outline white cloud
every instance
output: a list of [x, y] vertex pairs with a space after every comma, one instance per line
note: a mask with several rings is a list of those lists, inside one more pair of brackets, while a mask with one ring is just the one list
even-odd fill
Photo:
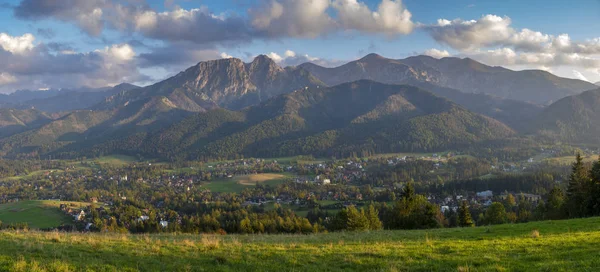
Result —
[[271, 0], [266, 2], [261, 6], [250, 9], [251, 23], [255, 28], [266, 33], [270, 36], [284, 36], [313, 38], [328, 32], [334, 27], [334, 22], [327, 12], [330, 5], [330, 0]]
[[286, 50], [285, 54], [283, 55], [287, 58], [291, 57], [295, 57], [296, 55], [296, 53], [295, 52], [290, 50]]
[[369, 33], [382, 33], [390, 35], [404, 34], [408, 34], [413, 31], [414, 24], [411, 20], [412, 15], [403, 5], [401, 0], [382, 0], [378, 7], [378, 11], [371, 11], [366, 4], [355, 0], [333, 0], [333, 6], [337, 11], [338, 20], [344, 29], [356, 30]]
[[460, 51], [465, 55], [491, 65], [537, 67], [543, 67], [547, 69], [553, 67], [571, 67], [568, 73], [562, 73], [561, 75], [570, 77], [579, 76], [569, 72], [572, 70], [581, 69], [600, 74], [600, 38], [583, 41], [573, 41], [568, 34], [552, 35], [528, 29], [517, 30], [511, 26], [512, 20], [508, 17], [502, 17], [495, 15], [486, 15], [476, 20], [468, 20], [456, 19], [451, 21], [446, 19], [439, 19], [435, 25], [422, 26], [438, 42]]
[[440, 59], [440, 58], [449, 57], [452, 55], [446, 50], [440, 50], [432, 48], [433, 49], [429, 49], [423, 52], [423, 55], [425, 55]]
[[411, 33], [415, 25], [411, 20], [412, 14], [403, 4], [401, 0], [380, 0], [377, 10], [370, 10], [363, 0], [270, 0], [250, 1], [251, 5], [246, 14], [238, 15], [232, 12], [217, 14], [210, 11], [208, 7], [202, 5], [197, 8], [185, 9], [172, 3], [166, 3], [168, 10], [160, 12], [154, 9], [144, 0], [96, 0], [74, 1], [36, 0], [23, 0], [15, 8], [15, 14], [18, 18], [28, 20], [54, 19], [75, 24], [88, 34], [94, 36], [100, 36], [105, 28], [115, 29], [128, 34], [140, 34], [148, 38], [170, 42], [179, 42], [186, 41], [201, 44], [227, 43], [285, 37], [314, 38], [339, 31], [349, 30], [372, 34], [385, 34], [391, 36]]
[[222, 52], [220, 55], [221, 58], [226, 59], [233, 58], [233, 56], [226, 54], [228, 53]]
[[272, 52], [271, 52], [267, 54], [268, 57], [277, 63], [280, 63], [285, 59], [276, 53]]
[[0, 33], [0, 46], [6, 51], [17, 54], [21, 54], [31, 50], [34, 47], [33, 42], [35, 39], [34, 35], [28, 33], [21, 36], [11, 36], [5, 33]]
[[136, 56], [135, 52], [132, 47], [128, 44], [122, 44], [118, 45], [113, 45], [109, 47], [107, 47], [102, 51], [96, 51], [99, 52], [104, 53], [104, 55], [112, 60], [119, 61], [119, 62], [124, 61], [130, 61]]
[[479, 19], [467, 21], [460, 19], [456, 19], [451, 21], [444, 19], [439, 19], [436, 25], [426, 26], [425, 29], [429, 31], [433, 38], [437, 41], [448, 45], [456, 49], [467, 51], [474, 50], [478, 48], [491, 46], [501, 44], [505, 41], [511, 38], [514, 33], [513, 29], [509, 27], [511, 23], [511, 19], [507, 17], [501, 17], [494, 15], [485, 15]]
[[128, 44], [111, 45], [101, 49], [83, 53], [67, 50], [55, 51], [45, 44], [32, 45], [32, 41], [36, 38], [32, 34], [16, 38], [5, 35], [0, 50], [0, 91], [6, 92], [21, 88], [34, 89], [50, 87], [55, 88], [63, 88], [84, 86], [101, 87], [118, 84], [122, 82], [137, 82], [146, 78], [138, 69], [138, 61], [134, 49]]
[[573, 74], [575, 78], [585, 81], [586, 81], [590, 82], [589, 81], [582, 73], [576, 70], [573, 70]]
[[48, 0], [22, 0], [14, 10], [16, 17], [22, 19], [37, 20], [49, 18], [54, 18], [61, 21], [72, 22], [76, 24], [83, 30], [89, 34], [95, 36], [100, 35], [104, 27], [103, 10], [111, 7], [112, 2], [108, 0], [63, 1]]
[[210, 43], [219, 42], [251, 40], [253, 33], [246, 21], [241, 18], [214, 14], [206, 7], [187, 10], [180, 8], [171, 11], [159, 12], [151, 10], [140, 11], [134, 10], [130, 11], [130, 14], [125, 13], [125, 17], [119, 20], [124, 21], [134, 18], [132, 24], [134, 29], [147, 37], [160, 40], [173, 41], [190, 41], [198, 43]]
[[338, 66], [347, 62], [338, 60], [324, 59], [310, 56], [307, 54], [299, 54], [291, 50], [286, 50], [283, 56], [277, 53], [272, 52], [266, 55], [278, 64], [283, 67], [290, 66], [296, 66], [305, 63], [309, 62], [314, 63], [321, 66], [328, 67]]
[[0, 73], [0, 85], [4, 85], [9, 84], [16, 82], [16, 78], [12, 75], [8, 73]]

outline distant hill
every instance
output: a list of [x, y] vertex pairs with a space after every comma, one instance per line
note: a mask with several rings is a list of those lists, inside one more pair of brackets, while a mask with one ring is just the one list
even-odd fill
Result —
[[[506, 137], [514, 134], [513, 130], [496, 120], [469, 111], [447, 100], [415, 87], [389, 85], [364, 80], [328, 88], [311, 88], [276, 97], [260, 104], [237, 112], [224, 109], [219, 109], [193, 115], [173, 125], [153, 133], [149, 131], [131, 134], [127, 137], [87, 146], [83, 152], [90, 155], [116, 153], [153, 154], [173, 158], [177, 157], [196, 158], [229, 158], [241, 155], [250, 156], [281, 156], [309, 154], [347, 156], [353, 154], [407, 151], [432, 151], [464, 146], [475, 142]], [[56, 152], [71, 152], [68, 147]]]
[[49, 115], [34, 109], [21, 110], [13, 109], [0, 109], [0, 138], [9, 136], [29, 130], [37, 128], [43, 125], [51, 122], [53, 118]]
[[581, 94], [564, 98], [549, 106], [542, 112], [536, 121], [535, 128], [542, 134], [554, 138], [566, 141], [580, 143], [589, 143], [600, 144], [600, 89], [585, 91]]
[[119, 93], [140, 88], [131, 84], [124, 83], [113, 87], [97, 88], [86, 88], [58, 90], [36, 91], [20, 91], [7, 95], [0, 95], [0, 108], [10, 108], [27, 109], [34, 108], [44, 112], [54, 113], [57, 112], [67, 112], [89, 108], [105, 100], [106, 98]]
[[456, 89], [468, 93], [480, 93], [489, 94], [497, 97], [545, 105], [561, 98], [595, 88], [594, 84], [580, 80], [561, 78], [547, 72], [539, 70], [513, 71], [505, 68], [488, 66], [468, 58], [463, 59], [451, 57], [439, 59], [427, 56], [418, 56], [397, 60], [385, 58], [376, 54], [369, 54], [363, 58], [334, 68], [325, 68], [312, 63], [306, 63], [299, 66], [307, 70], [317, 78], [330, 86], [362, 79], [367, 79], [389, 84], [404, 84], [408, 81], [415, 81], [428, 82], [436, 85]]
[[504, 99], [486, 94], [465, 93], [455, 89], [443, 87], [427, 82], [415, 80], [407, 80], [406, 83], [432, 92], [437, 95], [448, 99], [458, 104], [471, 111], [491, 117], [504, 123], [514, 129], [522, 132], [528, 130], [533, 119], [543, 110], [542, 106], [526, 102], [508, 99]]
[[325, 85], [301, 68], [288, 67], [283, 69], [267, 56], [262, 55], [257, 57], [250, 63], [243, 63], [241, 59], [232, 58], [201, 62], [194, 66], [166, 80], [138, 90], [134, 93], [125, 93], [111, 97], [101, 107], [105, 109], [132, 102], [141, 99], [158, 96], [164, 96], [178, 108], [188, 111], [198, 112], [213, 108], [217, 106], [235, 110], [254, 105], [271, 97], [307, 87], [323, 86]]
[[600, 86], [600, 82], [596, 82], [595, 85]]

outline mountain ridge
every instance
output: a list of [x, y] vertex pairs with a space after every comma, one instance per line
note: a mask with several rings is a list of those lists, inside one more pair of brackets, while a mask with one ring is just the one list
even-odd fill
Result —
[[327, 68], [311, 63], [305, 63], [298, 66], [307, 70], [326, 84], [333, 85], [363, 79], [369, 79], [388, 84], [403, 84], [409, 80], [417, 80], [463, 91], [469, 93], [484, 93], [503, 98], [545, 105], [564, 97], [595, 88], [593, 84], [575, 79], [561, 78], [545, 71], [533, 70], [515, 71], [501, 67], [494, 67], [486, 65], [469, 58], [463, 58], [447, 57], [439, 59], [423, 55], [410, 57], [403, 59], [388, 59], [376, 54], [370, 54], [362, 58], [337, 67]]
[[77, 153], [91, 156], [113, 152], [126, 153], [158, 154], [171, 158], [232, 158], [238, 156], [274, 156], [312, 154], [345, 156], [353, 153], [428, 150], [439, 150], [452, 146], [462, 146], [481, 141], [514, 135], [514, 131], [499, 121], [471, 112], [448, 100], [413, 86], [389, 85], [371, 81], [363, 80], [325, 88], [309, 88], [274, 97], [255, 106], [248, 107], [240, 111], [232, 111], [220, 108], [193, 114], [169, 126], [153, 131], [137, 131], [119, 139], [114, 138], [103, 142], [66, 146], [57, 150], [56, 155]]

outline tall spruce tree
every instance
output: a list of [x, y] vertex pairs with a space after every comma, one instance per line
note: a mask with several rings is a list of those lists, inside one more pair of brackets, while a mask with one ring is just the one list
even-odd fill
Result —
[[372, 204], [367, 207], [366, 212], [365, 214], [368, 220], [369, 224], [369, 229], [372, 230], [378, 230], [382, 229], [382, 223], [379, 217], [379, 213], [373, 204]]
[[409, 180], [403, 189], [402, 193], [402, 197], [408, 201], [413, 201], [415, 197], [416, 194], [413, 183], [414, 182], [410, 181]]
[[467, 200], [463, 201], [462, 201], [458, 211], [459, 215], [458, 214], [459, 220], [458, 225], [461, 227], [473, 227], [474, 225], [469, 208], [467, 204]]
[[555, 220], [564, 218], [564, 212], [563, 208], [565, 200], [564, 194], [561, 188], [555, 186], [549, 193], [547, 199], [547, 203], [545, 203], [545, 219], [550, 219]]
[[591, 187], [589, 191], [589, 208], [591, 215], [595, 216], [600, 215], [600, 156], [599, 160], [594, 163], [592, 168], [590, 172], [590, 180], [591, 178], [590, 185]]
[[567, 190], [567, 202], [565, 206], [567, 215], [572, 218], [581, 217], [587, 215], [587, 202], [588, 193], [587, 189], [590, 182], [589, 177], [589, 173], [586, 171], [581, 154], [577, 153], [576, 160], [572, 167], [572, 172], [569, 177], [568, 185]]

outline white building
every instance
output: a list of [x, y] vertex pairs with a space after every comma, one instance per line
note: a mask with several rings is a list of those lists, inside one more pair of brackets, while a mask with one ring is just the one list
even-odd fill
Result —
[[493, 197], [493, 192], [490, 190], [486, 190], [488, 191], [477, 192], [476, 195], [477, 197], [482, 198], [489, 198]]

